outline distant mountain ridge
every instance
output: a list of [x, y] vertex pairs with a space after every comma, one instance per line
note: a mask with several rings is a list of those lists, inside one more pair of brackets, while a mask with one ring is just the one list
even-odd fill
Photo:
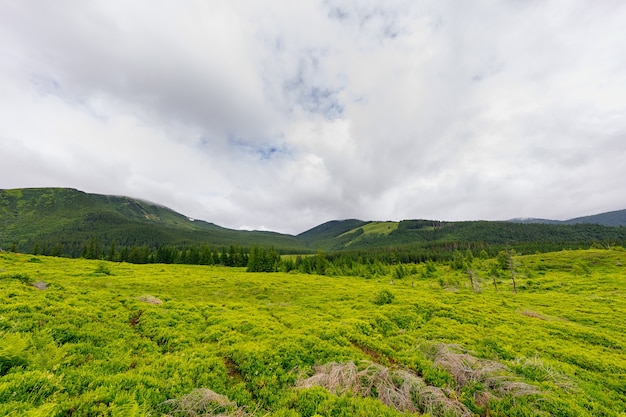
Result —
[[161, 205], [129, 197], [92, 194], [69, 188], [27, 188], [21, 189], [0, 190], [0, 248], [13, 247], [22, 252], [33, 252], [35, 247], [47, 254], [53, 246], [62, 246], [64, 255], [77, 256], [90, 240], [104, 247], [111, 245], [160, 247], [164, 245], [183, 247], [208, 245], [214, 248], [236, 246], [247, 248], [254, 246], [273, 247], [282, 253], [304, 253], [349, 251], [388, 250], [401, 248], [406, 251], [447, 250], [461, 246], [484, 247], [488, 245], [527, 245], [537, 243], [553, 249], [588, 246], [594, 242], [608, 242], [612, 245], [626, 241], [626, 209], [563, 221], [540, 219], [514, 219], [510, 221], [478, 221], [448, 222], [432, 220], [405, 220], [398, 222], [366, 221], [355, 219], [329, 221], [296, 235], [292, 235], [266, 231], [246, 231], [229, 229], [201, 220], [195, 220]]
[[562, 221], [558, 220], [536, 218], [518, 218], [507, 220], [511, 222], [529, 224], [529, 223], [552, 224], [595, 224], [612, 227], [621, 226], [626, 226], [626, 209], [585, 216]]

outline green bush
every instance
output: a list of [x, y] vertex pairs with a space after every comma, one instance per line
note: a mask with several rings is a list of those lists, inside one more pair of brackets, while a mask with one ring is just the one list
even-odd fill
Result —
[[373, 302], [378, 305], [391, 304], [394, 300], [394, 296], [389, 290], [385, 289], [379, 291], [376, 295]]
[[96, 274], [111, 275], [112, 275], [112, 272], [109, 266], [104, 262], [98, 264], [94, 271]]

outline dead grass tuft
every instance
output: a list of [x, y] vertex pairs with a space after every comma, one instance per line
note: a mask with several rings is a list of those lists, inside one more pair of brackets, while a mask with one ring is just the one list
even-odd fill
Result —
[[402, 412], [415, 412], [428, 413], [434, 417], [442, 416], [471, 417], [473, 412], [458, 399], [463, 388], [473, 385], [484, 387], [474, 393], [474, 403], [480, 407], [487, 407], [490, 399], [499, 399], [506, 396], [511, 397], [538, 394], [537, 388], [514, 378], [507, 367], [500, 362], [477, 358], [457, 345], [441, 344], [434, 346], [431, 353], [434, 364], [451, 374], [456, 384], [456, 391], [451, 388], [441, 388], [427, 385], [421, 377], [406, 369], [392, 369], [375, 363], [364, 361], [358, 367], [354, 362], [338, 363], [334, 362], [324, 365], [314, 367], [315, 375], [301, 381], [296, 385], [301, 388], [310, 388], [314, 386], [320, 386], [337, 395], [351, 393], [359, 396], [376, 398], [386, 405]]
[[417, 398], [422, 412], [430, 414], [434, 416], [445, 416], [468, 417], [472, 417], [472, 412], [463, 404], [454, 398], [441, 388], [432, 386], [427, 386], [421, 390]]
[[456, 345], [448, 345], [442, 344], [435, 346], [434, 365], [439, 366], [448, 372], [452, 375], [458, 387], [462, 387], [474, 382], [488, 382], [492, 379], [497, 378], [507, 368], [499, 362], [480, 359], [467, 353], [459, 353], [460, 347]]
[[42, 281], [38, 282], [36, 282], [32, 284], [32, 286], [40, 290], [46, 290], [48, 287], [46, 283]]
[[492, 398], [496, 397], [488, 392], [477, 392], [475, 393], [474, 394], [474, 401], [477, 406], [482, 407], [487, 407], [489, 402]]
[[441, 367], [452, 375], [459, 390], [463, 387], [473, 383], [481, 383], [494, 394], [512, 396], [520, 396], [538, 394], [537, 388], [529, 384], [517, 380], [512, 377], [507, 367], [499, 362], [495, 361], [478, 358], [462, 350], [458, 345], [451, 345], [441, 344], [435, 346], [434, 360], [434, 364]]
[[249, 415], [243, 407], [239, 407], [225, 396], [206, 388], [199, 388], [177, 399], [166, 400], [163, 404], [172, 408], [170, 414], [166, 414], [166, 417], [244, 417]]
[[145, 296], [138, 297], [138, 300], [149, 304], [157, 305], [161, 305], [163, 302], [163, 301], [153, 296], [149, 295], [145, 295]]
[[332, 363], [313, 368], [316, 373], [298, 384], [299, 388], [309, 388], [315, 386], [320, 386], [338, 395], [348, 392], [364, 397], [371, 397], [376, 398], [384, 404], [402, 412], [429, 412], [434, 416], [450, 415], [451, 412], [460, 417], [471, 416], [469, 409], [457, 400], [449, 398], [441, 389], [427, 386], [422, 378], [410, 371], [405, 369], [393, 370], [378, 364], [366, 362], [364, 368], [360, 370], [352, 361], [345, 363]]
[[545, 319], [547, 318], [540, 314], [540, 313], [529, 310], [523, 310], [521, 314], [532, 318], [536, 318], [542, 320], [547, 320]]
[[309, 378], [303, 380], [298, 383], [298, 387], [305, 388], [310, 388], [314, 386], [321, 386], [337, 394], [341, 394], [347, 391], [354, 392], [360, 392], [359, 370], [352, 360], [346, 363], [340, 363], [332, 362], [328, 364], [314, 367], [315, 374]]

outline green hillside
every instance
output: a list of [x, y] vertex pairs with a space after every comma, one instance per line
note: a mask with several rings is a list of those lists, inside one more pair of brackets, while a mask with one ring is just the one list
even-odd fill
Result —
[[496, 259], [474, 259], [471, 274], [440, 263], [415, 265], [416, 276], [390, 281], [390, 275], [376, 275], [371, 278], [322, 276], [293, 273], [247, 273], [241, 268], [180, 265], [138, 265], [101, 261], [0, 253], [0, 398], [0, 415], [21, 416], [204, 417], [332, 417], [337, 416], [512, 417], [623, 417], [626, 406], [626, 251], [620, 249], [571, 251], [513, 257], [511, 265], [517, 277], [517, 293], [512, 290], [510, 271], [501, 269]]
[[455, 246], [480, 247], [508, 245], [534, 247], [539, 251], [542, 247], [557, 249], [580, 245], [588, 247], [593, 242], [622, 245], [626, 240], [626, 228], [605, 226], [594, 224], [549, 224], [482, 221], [446, 222], [428, 220], [406, 220], [398, 222], [377, 222], [359, 223], [351, 229], [341, 228], [331, 228], [315, 235], [316, 228], [306, 233], [308, 245], [317, 245], [321, 248], [330, 251], [355, 250], [369, 250], [387, 248], [428, 249]]
[[327, 248], [336, 245], [336, 240], [348, 242], [353, 238], [345, 235], [357, 230], [362, 226], [367, 224], [367, 222], [354, 219], [349, 220], [337, 220], [326, 222], [296, 236], [308, 245], [320, 248]]
[[[589, 247], [594, 244], [604, 246], [623, 245], [626, 241], [626, 227], [594, 224], [594, 219], [600, 222], [619, 223], [622, 211], [588, 217], [580, 224], [551, 224], [482, 221], [448, 222], [429, 220], [406, 220], [398, 222], [368, 222], [354, 219], [327, 222], [295, 236], [271, 232], [231, 230], [204, 221], [194, 220], [160, 205], [127, 197], [90, 194], [73, 189], [51, 188], [0, 190], [0, 249], [30, 253], [115, 259], [105, 253], [114, 249], [138, 247], [144, 248], [140, 263], [156, 258], [156, 248], [172, 247], [179, 251], [177, 259], [182, 262], [191, 262], [179, 253], [185, 248], [211, 247], [214, 252], [224, 247], [237, 246], [236, 251], [248, 251], [252, 246], [273, 247], [281, 253], [301, 254], [319, 252], [352, 254], [356, 258], [381, 260], [385, 262], [411, 262], [450, 257], [455, 249], [487, 250], [491, 256], [506, 246], [512, 246], [525, 253]], [[117, 260], [132, 260], [127, 257], [116, 257]], [[173, 259], [165, 255], [159, 259]], [[195, 253], [190, 258], [199, 259]]]
[[205, 244], [219, 246], [239, 245], [249, 247], [253, 245], [274, 246], [296, 252], [303, 250], [303, 245], [295, 237], [271, 232], [245, 231], [230, 230], [204, 221], [192, 220], [163, 206], [127, 197], [109, 196], [85, 193], [74, 189], [53, 188], [0, 190], [0, 247], [9, 248], [14, 243], [20, 251], [32, 251], [34, 246], [52, 248], [58, 244], [62, 245], [66, 254], [76, 255], [84, 244], [94, 237], [104, 248], [114, 242], [119, 246], [146, 245], [153, 247], [168, 245], [180, 246]]

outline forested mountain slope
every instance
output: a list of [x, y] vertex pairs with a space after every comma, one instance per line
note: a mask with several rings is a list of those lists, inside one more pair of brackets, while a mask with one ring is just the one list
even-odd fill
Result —
[[407, 252], [426, 251], [448, 251], [460, 248], [482, 249], [491, 246], [524, 246], [526, 251], [544, 251], [583, 247], [596, 243], [604, 246], [623, 245], [626, 240], [626, 210], [607, 213], [560, 222], [548, 221], [503, 222], [485, 221], [446, 222], [430, 220], [406, 220], [398, 222], [380, 222], [351, 219], [330, 221], [295, 236], [270, 232], [231, 230], [208, 222], [191, 219], [164, 206], [128, 197], [99, 195], [66, 188], [31, 188], [27, 189], [0, 190], [0, 247], [25, 252], [79, 256], [88, 242], [106, 248], [113, 244], [119, 247], [144, 246], [155, 249], [166, 245], [179, 248], [206, 245], [216, 248], [234, 245], [245, 249], [253, 246], [272, 247], [282, 253], [296, 253], [394, 250]]
[[29, 189], [0, 190], [0, 248], [16, 245], [19, 250], [30, 251], [35, 244], [42, 248], [61, 244], [68, 253], [73, 254], [88, 240], [95, 239], [105, 247], [113, 242], [121, 246], [199, 245], [204, 244], [219, 246], [237, 245], [248, 246], [257, 245], [278, 247], [298, 252], [305, 247], [296, 237], [272, 232], [242, 231], [227, 229], [208, 222], [193, 220], [166, 207], [133, 198], [85, 193], [74, 189], [56, 188], [35, 188]]
[[405, 220], [397, 223], [395, 229], [376, 232], [376, 224], [384, 224], [388, 229], [390, 222], [370, 222], [338, 234], [333, 238], [320, 234], [320, 238], [316, 239], [309, 235], [309, 246], [317, 246], [329, 251], [352, 250], [365, 250], [377, 248], [397, 248], [401, 247], [409, 249], [455, 247], [459, 244], [466, 244], [472, 247], [494, 245], [534, 245], [537, 251], [546, 246], [551, 250], [572, 247], [584, 247], [594, 243], [605, 245], [623, 244], [626, 239], [626, 227], [612, 227], [593, 224], [550, 224], [483, 221], [445, 222], [426, 220]]
[[598, 224], [606, 226], [626, 226], [626, 209], [622, 210], [618, 210], [589, 216], [580, 217], [564, 221], [563, 223], [568, 224], [576, 224], [587, 223]]

